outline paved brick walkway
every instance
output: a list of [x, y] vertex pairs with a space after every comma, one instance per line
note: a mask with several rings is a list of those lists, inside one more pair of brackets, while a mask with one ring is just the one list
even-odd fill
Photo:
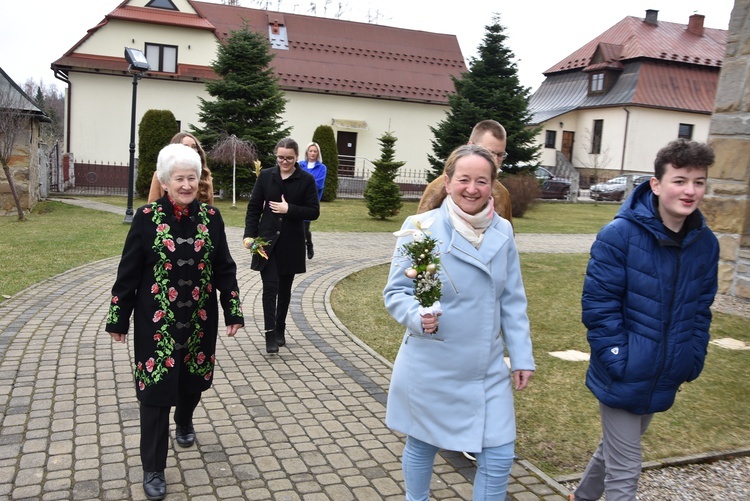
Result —
[[[350, 335], [333, 315], [327, 298], [336, 283], [353, 272], [388, 261], [395, 241], [390, 235], [315, 233], [316, 257], [294, 284], [287, 345], [278, 356], [266, 356], [261, 334], [262, 315], [260, 274], [250, 271], [248, 255], [241, 247], [241, 229], [229, 228], [230, 249], [238, 263], [240, 287], [248, 323], [235, 339], [220, 335], [217, 348], [218, 368], [213, 387], [205, 393], [195, 415], [197, 447], [171, 450], [167, 465], [168, 500], [404, 500], [400, 459], [404, 438], [385, 427], [384, 412], [391, 365]], [[132, 382], [130, 345], [114, 344], [103, 331], [107, 305], [119, 258], [111, 258], [69, 271], [27, 289], [0, 305], [0, 466], [0, 499], [142, 499], [137, 402]], [[444, 452], [437, 458], [431, 493], [436, 500], [469, 500], [475, 467], [458, 452]], [[564, 489], [524, 460], [514, 464], [508, 499], [564, 501]], [[593, 236], [569, 236], [562, 242], [550, 242], [550, 236], [518, 235], [520, 250], [536, 252], [587, 252]]]

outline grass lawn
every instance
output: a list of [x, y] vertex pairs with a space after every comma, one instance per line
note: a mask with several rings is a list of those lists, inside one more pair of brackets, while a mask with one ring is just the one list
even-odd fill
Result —
[[[588, 362], [567, 362], [551, 356], [548, 352], [570, 349], [588, 352], [585, 329], [581, 323], [580, 295], [588, 256], [584, 254], [522, 254], [522, 271], [527, 292], [537, 370], [528, 389], [515, 394], [518, 429], [517, 454], [554, 476], [582, 471], [598, 443], [600, 428], [597, 401], [583, 383]], [[704, 372], [697, 381], [684, 385], [672, 410], [656, 415], [643, 441], [645, 460], [744, 447], [750, 445], [750, 429], [747, 425], [747, 398], [750, 393], [750, 380], [747, 367], [750, 362], [750, 351], [729, 351], [711, 345]], [[390, 317], [383, 306], [382, 293], [389, 268], [384, 265], [365, 270], [342, 281], [332, 293], [331, 300], [336, 315], [351, 331], [388, 360], [394, 361], [404, 329]], [[715, 313], [711, 337], [731, 337], [750, 343], [750, 319]]]

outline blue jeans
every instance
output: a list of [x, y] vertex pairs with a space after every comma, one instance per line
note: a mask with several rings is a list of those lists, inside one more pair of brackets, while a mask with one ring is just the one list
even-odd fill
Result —
[[[475, 455], [477, 462], [477, 471], [474, 484], [473, 501], [501, 501], [505, 500], [509, 477], [514, 458], [514, 441], [501, 446], [484, 449]], [[402, 459], [402, 466], [406, 488], [406, 501], [428, 501], [430, 483], [435, 458], [438, 448], [408, 435]]]

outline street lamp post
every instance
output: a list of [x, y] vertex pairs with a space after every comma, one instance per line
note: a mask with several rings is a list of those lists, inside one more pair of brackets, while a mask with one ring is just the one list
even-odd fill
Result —
[[134, 214], [133, 205], [133, 195], [135, 180], [135, 134], [136, 112], [137, 87], [138, 81], [149, 68], [149, 64], [143, 52], [138, 49], [130, 48], [125, 47], [125, 59], [129, 64], [128, 71], [133, 75], [132, 86], [133, 84], [131, 114], [131, 126], [129, 150], [130, 154], [129, 159], [128, 192], [128, 200], [125, 214], [124, 223], [128, 224], [132, 222]]

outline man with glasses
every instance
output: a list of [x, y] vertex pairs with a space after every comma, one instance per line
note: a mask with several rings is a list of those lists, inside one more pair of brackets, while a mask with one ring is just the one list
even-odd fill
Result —
[[[502, 163], [508, 156], [506, 151], [507, 137], [504, 127], [495, 120], [485, 120], [476, 124], [471, 133], [468, 144], [474, 144], [484, 147], [494, 156], [498, 170], [501, 170]], [[417, 213], [422, 213], [440, 206], [445, 198], [446, 194], [443, 177], [439, 176], [427, 186], [420, 200]], [[510, 195], [508, 191], [499, 181], [495, 181], [492, 190], [492, 196], [497, 214], [512, 223], [512, 213]]]

